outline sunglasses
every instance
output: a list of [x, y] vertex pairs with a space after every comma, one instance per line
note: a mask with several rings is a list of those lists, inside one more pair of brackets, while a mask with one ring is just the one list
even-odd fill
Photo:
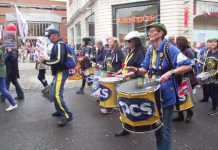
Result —
[[132, 43], [131, 40], [127, 40], [128, 43]]

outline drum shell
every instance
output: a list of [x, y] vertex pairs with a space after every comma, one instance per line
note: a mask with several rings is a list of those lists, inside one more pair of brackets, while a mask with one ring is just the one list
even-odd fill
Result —
[[96, 69], [95, 67], [91, 67], [89, 68], [84, 70], [83, 73], [84, 71], [84, 76], [88, 84], [88, 86], [91, 86], [93, 84], [94, 74], [94, 73]]
[[72, 75], [68, 77], [68, 80], [79, 80], [83, 78], [83, 73], [82, 72], [81, 65], [78, 61], [76, 68], [75, 67], [76, 74]]
[[162, 108], [160, 98], [160, 89], [155, 90], [157, 91], [147, 93], [135, 94], [129, 94], [118, 91], [118, 95], [120, 110], [122, 109], [122, 108], [120, 104], [120, 100], [121, 102], [123, 98], [130, 102], [139, 99], [143, 100], [146, 102], [150, 101], [150, 102], [154, 104], [154, 111], [153, 115], [148, 118], [146, 118], [143, 120], [138, 121], [134, 121], [127, 117], [128, 116], [121, 112], [124, 110], [120, 111], [120, 119], [122, 123], [124, 129], [135, 133], [142, 133], [147, 132], [158, 129], [159, 128], [162, 126], [161, 120], [162, 114]]
[[100, 98], [100, 106], [107, 108], [111, 108], [118, 107], [117, 96], [116, 86], [118, 85], [118, 82], [104, 82], [100, 80], [99, 83], [99, 88], [101, 88], [101, 90], [104, 88], [108, 89], [110, 92], [108, 92], [109, 94], [108, 98], [104, 99], [101, 95]]

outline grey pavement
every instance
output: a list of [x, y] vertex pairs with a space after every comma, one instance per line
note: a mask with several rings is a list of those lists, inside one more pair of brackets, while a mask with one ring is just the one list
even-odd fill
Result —
[[[90, 91], [86, 90], [86, 95], [77, 95], [75, 92], [80, 84], [75, 84], [78, 85], [72, 88], [70, 87], [65, 90], [64, 96], [67, 104], [73, 113], [74, 119], [71, 123], [66, 126], [61, 128], [56, 125], [57, 118], [51, 117], [51, 113], [55, 111], [53, 104], [47, 101], [40, 93], [40, 88], [36, 88], [33, 90], [25, 90], [25, 100], [21, 101], [18, 101], [18, 108], [14, 111], [10, 112], [6, 112], [5, 109], [8, 105], [7, 103], [0, 103], [0, 120], [1, 124], [0, 129], [0, 150], [134, 150], [132, 149], [141, 150], [155, 150], [155, 141], [154, 132], [142, 134], [134, 134], [124, 137], [119, 137], [121, 138], [114, 137], [114, 132], [115, 133], [121, 130], [121, 125], [119, 119], [119, 113], [115, 111], [111, 114], [107, 115], [102, 115], [99, 110], [99, 105], [96, 101], [96, 99], [90, 96]], [[218, 116], [208, 116], [207, 113], [211, 107], [211, 103], [201, 103], [197, 102], [194, 109], [194, 116], [190, 124], [182, 122], [177, 123], [173, 123], [173, 136], [172, 143], [173, 147], [172, 150], [217, 150], [218, 144], [217, 140], [218, 138]], [[198, 87], [196, 96], [199, 100], [202, 96], [202, 91]], [[29, 84], [37, 84], [37, 80], [32, 83], [33, 78]], [[26, 76], [33, 76], [34, 72]], [[11, 92], [15, 97], [15, 90]]]

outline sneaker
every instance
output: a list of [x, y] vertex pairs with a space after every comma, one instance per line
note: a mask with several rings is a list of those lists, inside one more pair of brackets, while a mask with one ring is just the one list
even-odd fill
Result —
[[75, 93], [79, 94], [84, 94], [84, 89], [80, 89], [80, 90]]
[[110, 108], [103, 108], [99, 110], [104, 114], [112, 113], [112, 109]]
[[18, 107], [17, 104], [16, 105], [12, 106], [14, 105], [10, 105], [6, 110], [7, 111], [11, 111], [17, 108]]
[[13, 99], [17, 100], [24, 100], [24, 97], [18, 97], [18, 96]]
[[57, 123], [59, 127], [63, 127], [64, 126], [68, 123], [73, 120], [73, 117], [71, 115], [69, 119], [63, 118], [60, 119]]
[[208, 111], [208, 115], [214, 116], [217, 115], [217, 110], [216, 109], [212, 109], [209, 113]]
[[56, 112], [52, 113], [52, 116], [55, 117], [60, 117], [61, 115], [59, 114], [61, 113]]

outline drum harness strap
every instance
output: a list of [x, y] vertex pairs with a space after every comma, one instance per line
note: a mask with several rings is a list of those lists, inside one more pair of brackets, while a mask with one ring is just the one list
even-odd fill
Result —
[[[163, 53], [162, 51], [160, 54], [160, 58], [158, 66], [158, 70], [156, 67], [157, 66], [152, 66], [152, 63], [153, 51], [150, 51], [150, 67], [149, 65], [150, 73], [150, 77], [152, 77], [152, 75], [157, 75], [161, 76], [162, 75], [173, 68], [172, 66], [173, 66], [170, 60], [169, 47], [170, 43], [168, 42], [167, 41], [164, 45]], [[162, 68], [163, 58], [164, 56], [167, 62], [168, 65], [169, 63], [169, 67], [168, 68], [164, 70]]]
[[133, 56], [135, 53], [134, 52], [136, 50], [132, 50], [134, 51], [132, 52], [127, 55], [125, 61], [124, 60], [124, 65], [125, 65], [122, 70], [122, 73], [125, 74], [127, 73], [127, 70], [125, 68], [127, 65], [129, 61]]

